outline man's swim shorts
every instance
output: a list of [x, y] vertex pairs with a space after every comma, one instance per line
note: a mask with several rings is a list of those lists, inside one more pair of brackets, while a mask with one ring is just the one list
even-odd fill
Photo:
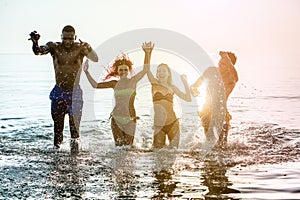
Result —
[[56, 85], [55, 86], [52, 90], [49, 97], [51, 101], [51, 114], [57, 115], [62, 114], [77, 115], [81, 115], [82, 113], [83, 101], [82, 94], [82, 90], [79, 85], [70, 90], [64, 90]]

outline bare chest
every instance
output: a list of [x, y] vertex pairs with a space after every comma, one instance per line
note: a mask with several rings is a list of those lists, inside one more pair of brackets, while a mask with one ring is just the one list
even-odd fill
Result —
[[76, 64], [80, 65], [82, 61], [83, 57], [81, 54], [80, 49], [76, 48], [70, 49], [58, 48], [54, 50], [53, 58], [56, 64], [61, 65], [72, 65]]

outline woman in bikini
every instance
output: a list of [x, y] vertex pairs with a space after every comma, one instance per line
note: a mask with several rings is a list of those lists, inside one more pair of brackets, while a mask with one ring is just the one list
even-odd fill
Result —
[[166, 135], [168, 138], [170, 147], [174, 147], [178, 148], [179, 144], [180, 137], [180, 133], [179, 120], [176, 116], [173, 106], [173, 99], [175, 94], [182, 99], [190, 103], [191, 99], [188, 83], [187, 85], [186, 75], [180, 75], [185, 88], [185, 93], [179, 90], [176, 86], [172, 84], [172, 76], [170, 68], [167, 64], [161, 64], [157, 66], [156, 79], [153, 75], [150, 70], [147, 73], [148, 78], [151, 83], [152, 87], [152, 97], [154, 109], [154, 131], [153, 148], [160, 148], [166, 146]]
[[[127, 77], [131, 74], [133, 64], [130, 60], [126, 55], [116, 58], [113, 64], [109, 69], [109, 73], [104, 79], [109, 81], [97, 83], [92, 77], [88, 71], [89, 66], [88, 63], [88, 59], [84, 64], [83, 69], [89, 81], [93, 88], [103, 89], [106, 88], [110, 88], [114, 89], [115, 105], [111, 114], [111, 127], [116, 147], [117, 146], [128, 146], [133, 144], [136, 127], [136, 114], [134, 106], [134, 102], [136, 94], [136, 88], [138, 81], [142, 79], [145, 74], [149, 71], [150, 65], [150, 61], [151, 53], [154, 45], [150, 42], [148, 43], [143, 43], [142, 48], [145, 53], [144, 65], [143, 70], [138, 73], [131, 78]], [[107, 80], [113, 77], [119, 80]]]

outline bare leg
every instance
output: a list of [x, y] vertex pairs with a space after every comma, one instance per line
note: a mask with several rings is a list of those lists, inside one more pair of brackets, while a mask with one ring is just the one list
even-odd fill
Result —
[[63, 136], [64, 122], [65, 114], [52, 114], [52, 118], [54, 122], [54, 146], [58, 148], [60, 148], [60, 146], [63, 140]]
[[54, 99], [52, 100], [51, 101], [51, 112], [52, 118], [54, 122], [54, 146], [58, 148], [60, 148], [60, 146], [63, 140], [63, 137], [64, 121], [67, 107], [65, 101], [63, 101]]
[[171, 147], [175, 147], [178, 148], [180, 140], [180, 131], [179, 120], [176, 120], [176, 122], [174, 122], [170, 128], [170, 129], [167, 135], [168, 135], [168, 138], [170, 142], [169, 146]]
[[208, 112], [204, 113], [199, 113], [199, 117], [201, 118], [201, 122], [204, 129], [204, 133], [206, 137], [207, 140], [211, 140], [212, 137], [214, 137], [213, 128], [214, 127], [210, 127], [211, 125], [211, 114]]
[[73, 154], [78, 154], [79, 152], [79, 143], [78, 138], [80, 137], [79, 130], [81, 118], [81, 115], [69, 115], [69, 121], [71, 136], [71, 141], [70, 146], [72, 155]]
[[226, 117], [223, 125], [222, 128], [219, 138], [218, 143], [217, 145], [220, 146], [222, 146], [226, 144], [227, 142], [227, 138], [230, 127], [230, 121], [232, 118], [227, 109], [226, 113]]
[[[116, 122], [114, 118], [112, 118], [111, 121], [111, 127], [115, 143], [116, 146], [133, 145], [134, 137], [133, 135], [127, 134], [121, 129], [120, 128]], [[131, 128], [135, 128], [135, 126]]]
[[79, 130], [81, 118], [81, 115], [69, 115], [69, 122], [70, 128], [71, 138], [76, 139], [80, 137]]
[[122, 146], [122, 135], [123, 135], [121, 130], [119, 128], [114, 119], [113, 117], [111, 120], [111, 127], [113, 135], [113, 136], [115, 143], [116, 146]]
[[127, 134], [123, 132], [123, 145], [133, 145], [134, 137], [134, 136]]
[[164, 133], [161, 129], [161, 127], [155, 127], [154, 133], [153, 144], [152, 146], [155, 148], [161, 148], [165, 146], [166, 144], [166, 136], [165, 131]]

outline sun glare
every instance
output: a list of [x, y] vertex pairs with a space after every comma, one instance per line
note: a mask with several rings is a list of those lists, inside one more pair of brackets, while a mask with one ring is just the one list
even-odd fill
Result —
[[196, 98], [198, 107], [198, 112], [201, 111], [202, 111], [204, 103], [205, 103], [206, 94], [206, 90], [204, 85], [206, 84], [203, 84], [203, 85], [198, 88], [198, 89], [200, 93]]

